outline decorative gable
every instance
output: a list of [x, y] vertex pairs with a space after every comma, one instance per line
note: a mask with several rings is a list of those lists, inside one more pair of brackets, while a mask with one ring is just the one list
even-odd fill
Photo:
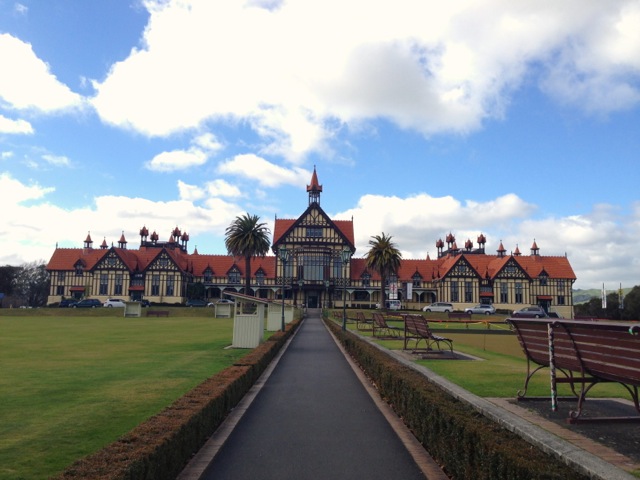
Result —
[[505, 264], [497, 273], [494, 278], [509, 279], [528, 279], [529, 277], [519, 264], [511, 257]]
[[176, 271], [180, 270], [173, 259], [164, 249], [156, 258], [149, 263], [147, 270], [154, 271]]
[[126, 270], [127, 268], [125, 264], [115, 250], [111, 249], [96, 265], [95, 268], [97, 270]]
[[468, 262], [465, 257], [461, 256], [452, 267], [451, 267], [446, 275], [448, 277], [455, 277], [474, 278], [478, 277], [478, 275], [474, 268]]

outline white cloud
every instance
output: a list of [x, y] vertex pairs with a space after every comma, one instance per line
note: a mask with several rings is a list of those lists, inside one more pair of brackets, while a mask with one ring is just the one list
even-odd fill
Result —
[[181, 200], [192, 201], [196, 201], [201, 199], [205, 197], [206, 192], [201, 188], [197, 186], [184, 183], [183, 181], [179, 180], [177, 184], [179, 193], [179, 197]]
[[68, 87], [57, 80], [55, 76], [51, 73], [48, 65], [37, 57], [30, 44], [24, 42], [6, 33], [0, 35], [0, 65], [9, 66], [12, 68], [3, 68], [3, 72], [0, 76], [0, 100], [9, 108], [20, 110], [33, 109], [47, 113], [81, 107], [83, 102], [82, 97], [71, 91]]
[[180, 170], [185, 170], [194, 167], [204, 165], [211, 156], [224, 148], [212, 133], [204, 133], [192, 139], [190, 147], [186, 150], [176, 150], [168, 152], [162, 152], [145, 164], [146, 168], [153, 171], [164, 172], [170, 172]]
[[512, 193], [486, 202], [460, 201], [452, 197], [437, 197], [421, 194], [405, 198], [370, 195], [362, 196], [356, 207], [332, 216], [336, 219], [355, 219], [357, 257], [366, 255], [371, 236], [384, 232], [391, 236], [405, 258], [426, 258], [428, 253], [432, 259], [437, 256], [436, 242], [452, 232], [461, 249], [468, 238], [477, 246], [477, 236], [482, 233], [487, 237], [486, 252], [494, 254], [501, 241], [509, 254], [518, 247], [523, 255], [530, 255], [530, 248], [535, 240], [542, 255], [561, 256], [567, 255], [578, 278], [576, 286], [580, 288], [591, 288], [604, 282], [632, 286], [640, 283], [637, 273], [640, 266], [640, 256], [636, 252], [635, 244], [640, 235], [640, 203], [633, 206], [630, 213], [625, 214], [608, 205], [598, 205], [587, 215], [539, 219], [530, 218], [538, 209]]
[[296, 164], [312, 151], [326, 152], [338, 125], [356, 126], [361, 122], [384, 117], [399, 126], [429, 135], [440, 132], [468, 132], [479, 128], [487, 117], [501, 117], [513, 91], [526, 81], [537, 80], [543, 64], [542, 89], [559, 100], [592, 111], [615, 111], [639, 104], [637, 81], [640, 74], [639, 4], [633, 1], [568, 0], [560, 5], [533, 1], [442, 2], [419, 0], [399, 0], [395, 3], [328, 0], [324, 2], [250, 2], [194, 0], [145, 1], [151, 16], [143, 37], [143, 48], [133, 50], [128, 58], [114, 65], [103, 82], [93, 82], [97, 93], [92, 101], [104, 121], [152, 135], [166, 135], [211, 121], [245, 121], [263, 138], [263, 153], [278, 153]]
[[187, 150], [176, 150], [167, 152], [163, 152], [157, 155], [145, 165], [147, 169], [159, 172], [170, 172], [187, 169], [205, 164], [207, 160], [207, 154], [199, 149], [193, 147]]
[[252, 179], [262, 186], [272, 188], [282, 185], [290, 185], [297, 186], [304, 185], [311, 176], [311, 171], [297, 167], [289, 169], [276, 165], [254, 154], [242, 154], [223, 162], [218, 167], [218, 173], [234, 175], [240, 177]]
[[[223, 238], [225, 229], [242, 209], [234, 204], [218, 199], [213, 203], [206, 202], [204, 206], [198, 206], [189, 200], [182, 199], [159, 202], [141, 198], [118, 196], [105, 196], [94, 198], [94, 204], [68, 210], [53, 205], [46, 201], [46, 196], [55, 189], [34, 184], [27, 185], [4, 172], [0, 176], [0, 189], [3, 193], [3, 214], [0, 218], [0, 240], [4, 247], [0, 257], [0, 264], [18, 265], [30, 261], [48, 260], [57, 246], [80, 248], [89, 231], [97, 249], [105, 238], [108, 245], [116, 244], [123, 232], [130, 248], [136, 248], [139, 241], [138, 232], [144, 225], [151, 231], [156, 231], [162, 240], [167, 240], [171, 231], [177, 226], [189, 233], [192, 239], [200, 238], [201, 244], [212, 244], [212, 238]], [[199, 249], [208, 253], [220, 253], [219, 248], [203, 247]], [[184, 219], [188, 219], [188, 224], [183, 225]]]
[[34, 131], [30, 123], [22, 119], [14, 120], [6, 117], [0, 114], [0, 133], [17, 134], [33, 134]]
[[48, 164], [59, 167], [68, 167], [71, 163], [69, 159], [65, 156], [55, 155], [49, 154], [45, 154], [41, 156]]
[[236, 198], [242, 196], [240, 189], [236, 186], [231, 184], [224, 180], [220, 179], [216, 179], [206, 184], [207, 193], [211, 196], [216, 197], [223, 197]]

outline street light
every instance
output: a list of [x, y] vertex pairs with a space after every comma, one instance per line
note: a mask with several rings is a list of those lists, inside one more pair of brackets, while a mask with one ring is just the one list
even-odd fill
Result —
[[341, 254], [343, 265], [344, 270], [343, 287], [343, 315], [342, 330], [345, 331], [346, 329], [346, 294], [347, 272], [347, 266], [349, 262], [351, 256], [351, 252], [348, 247], [344, 247], [344, 248]]
[[281, 331], [284, 332], [285, 330], [285, 315], [284, 311], [285, 291], [285, 277], [286, 263], [288, 259], [289, 252], [283, 244], [279, 250], [279, 255], [282, 262], [282, 306], [281, 327]]

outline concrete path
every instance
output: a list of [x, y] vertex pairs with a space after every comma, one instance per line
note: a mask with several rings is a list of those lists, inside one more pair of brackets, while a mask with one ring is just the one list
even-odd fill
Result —
[[229, 435], [222, 440], [214, 438], [210, 441], [218, 444], [202, 450], [196, 463], [209, 464], [200, 471], [192, 466], [186, 468], [179, 479], [224, 479], [243, 480], [294, 479], [298, 480], [328, 478], [333, 480], [348, 479], [386, 480], [395, 479], [424, 479], [430, 467], [434, 473], [428, 478], [447, 478], [433, 464], [425, 467], [424, 449], [414, 447], [412, 451], [423, 450], [414, 457], [369, 394], [322, 322], [319, 310], [310, 312], [253, 401], [235, 425], [227, 428]]

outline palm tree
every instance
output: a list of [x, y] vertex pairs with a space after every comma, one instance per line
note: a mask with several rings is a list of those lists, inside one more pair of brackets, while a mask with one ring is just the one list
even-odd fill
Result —
[[381, 277], [380, 294], [380, 304], [381, 308], [385, 308], [386, 302], [386, 296], [385, 289], [387, 280], [392, 274], [397, 274], [402, 258], [401, 252], [396, 247], [392, 240], [392, 236], [387, 236], [383, 231], [382, 235], [373, 235], [369, 241], [370, 248], [365, 258], [367, 267], [379, 273]]
[[269, 236], [270, 232], [265, 223], [259, 223], [260, 218], [256, 215], [250, 215], [247, 213], [242, 216], [237, 216], [233, 223], [226, 230], [225, 237], [225, 244], [229, 254], [238, 257], [243, 257], [245, 260], [245, 294], [250, 296], [251, 274], [251, 259], [255, 256], [259, 256], [264, 257], [269, 250], [270, 244]]

